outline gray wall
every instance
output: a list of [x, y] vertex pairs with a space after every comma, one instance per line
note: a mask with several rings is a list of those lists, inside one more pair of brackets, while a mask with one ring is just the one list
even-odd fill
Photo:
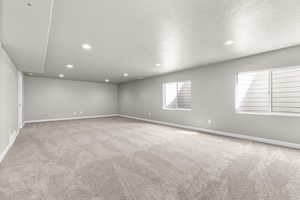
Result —
[[[121, 114], [162, 121], [194, 126], [204, 128], [260, 137], [285, 141], [296, 143], [300, 143], [300, 117], [263, 116], [255, 115], [239, 114], [235, 113], [235, 107], [234, 103], [235, 97], [235, 74], [238, 72], [296, 65], [300, 65], [300, 47], [295, 47], [236, 60], [215, 64], [208, 65], [193, 69], [162, 76], [128, 83], [120, 85], [119, 97], [120, 109]], [[192, 111], [175, 111], [162, 109], [162, 83], [170, 81], [176, 81], [179, 80], [192, 80]], [[207, 120], [213, 120], [210, 125]]]
[[[118, 86], [113, 84], [107, 84], [78, 81], [73, 81], [67, 80], [31, 77], [25, 76], [24, 79], [24, 97], [25, 121], [49, 119], [62, 118], [76, 117], [100, 115], [118, 114]], [[74, 114], [75, 111], [78, 114]], [[84, 112], [81, 115], [80, 112]]]
[[17, 73], [18, 71], [4, 50], [0, 46], [0, 156], [4, 150], [9, 143], [9, 138], [18, 128], [18, 88]]

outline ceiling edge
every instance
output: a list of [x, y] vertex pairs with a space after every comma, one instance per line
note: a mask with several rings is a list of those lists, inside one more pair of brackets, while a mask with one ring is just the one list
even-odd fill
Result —
[[186, 71], [193, 70], [203, 67], [206, 67], [212, 65], [216, 65], [225, 63], [230, 62], [234, 62], [245, 59], [264, 55], [269, 54], [276, 52], [282, 51], [295, 48], [300, 48], [300, 44], [295, 44], [297, 45], [293, 45], [276, 49], [268, 51], [266, 51], [258, 53], [245, 56], [243, 56], [235, 58], [222, 60], [215, 62], [206, 63], [196, 66], [194, 66], [187, 68], [173, 71], [155, 75], [146, 77], [142, 79], [133, 79], [126, 81], [121, 82], [117, 82], [117, 84], [121, 85], [129, 83], [142, 81], [148, 79], [164, 76], [173, 74]]
[[48, 24], [49, 24], [48, 26], [46, 43], [44, 48], [43, 61], [43, 72], [45, 71], [46, 61], [48, 52], [48, 48], [50, 36], [51, 30], [52, 25], [53, 17], [54, 8], [55, 0], [51, 0], [50, 10], [49, 15]]

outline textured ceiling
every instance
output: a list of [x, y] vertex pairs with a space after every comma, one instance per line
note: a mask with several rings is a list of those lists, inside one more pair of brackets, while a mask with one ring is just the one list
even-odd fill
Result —
[[[117, 83], [145, 77], [152, 76], [207, 64], [251, 55], [300, 44], [300, 0], [163, 0], [58, 0], [54, 1], [53, 10], [51, 0], [31, 0], [32, 7], [26, 5], [27, 1], [13, 0], [3, 0], [3, 16], [2, 39], [4, 46], [20, 69], [27, 72], [33, 72], [43, 76], [56, 77], [62, 72], [67, 79], [97, 81], [101, 82], [108, 78], [113, 82]], [[86, 51], [81, 48], [82, 43], [88, 43], [92, 45], [91, 51]], [[74, 64], [74, 69], [66, 69], [65, 64]], [[235, 41], [233, 45], [223, 45], [228, 40]], [[121, 76], [124, 72], [129, 73], [128, 77]]]

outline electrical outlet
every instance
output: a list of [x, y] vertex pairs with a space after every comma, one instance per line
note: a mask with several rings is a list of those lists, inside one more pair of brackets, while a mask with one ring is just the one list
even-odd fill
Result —
[[150, 112], [148, 112], [148, 117], [150, 117], [151, 119], [152, 113]]
[[208, 124], [212, 124], [212, 120], [208, 120]]
[[78, 112], [81, 114], [79, 115], [83, 114], [83, 111]]

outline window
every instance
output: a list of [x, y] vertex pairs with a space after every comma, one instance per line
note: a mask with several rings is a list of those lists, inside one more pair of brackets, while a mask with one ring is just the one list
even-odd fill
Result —
[[280, 69], [272, 71], [272, 111], [275, 112], [296, 113], [300, 113], [300, 67], [292, 69]]
[[243, 113], [265, 114], [284, 115], [295, 115], [300, 116], [300, 67], [289, 67], [287, 68], [283, 68], [267, 70], [263, 71], [251, 72], [237, 73], [236, 97], [236, 111]]
[[191, 108], [191, 81], [182, 81], [178, 82], [174, 82], [164, 83], [163, 86], [163, 108], [165, 109], [184, 110], [190, 110]]
[[238, 75], [237, 82], [238, 80], [237, 89], [237, 97], [236, 106], [238, 109], [238, 111], [249, 112], [267, 112], [269, 108], [269, 72], [267, 71], [260, 71], [262, 72], [240, 73]]

